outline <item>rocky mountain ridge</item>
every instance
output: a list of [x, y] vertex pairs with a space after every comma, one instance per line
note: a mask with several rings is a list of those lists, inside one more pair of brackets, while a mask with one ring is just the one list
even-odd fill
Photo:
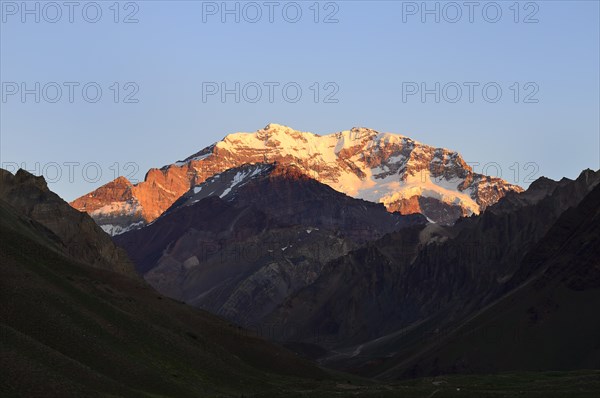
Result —
[[497, 178], [475, 173], [456, 151], [429, 146], [398, 134], [382, 133], [366, 128], [358, 128], [322, 136], [312, 133], [298, 131], [282, 125], [271, 124], [253, 133], [235, 133], [181, 161], [156, 169], [149, 170], [143, 182], [134, 185], [122, 177], [70, 203], [75, 209], [88, 212], [105, 230], [114, 235], [133, 228], [137, 228], [156, 219], [181, 196], [213, 175], [244, 164], [277, 162], [281, 164], [294, 165], [306, 175], [350, 196], [382, 204], [390, 211], [397, 211], [403, 214], [422, 213], [432, 221], [450, 225], [460, 217], [478, 213], [496, 202], [508, 192], [521, 192], [521, 188]]

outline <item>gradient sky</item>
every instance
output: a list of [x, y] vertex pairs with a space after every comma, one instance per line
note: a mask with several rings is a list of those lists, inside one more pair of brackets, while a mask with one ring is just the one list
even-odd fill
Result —
[[[407, 15], [414, 5], [420, 8], [422, 2], [360, 1], [320, 2], [319, 23], [314, 23], [314, 1], [298, 2], [303, 14], [297, 23], [287, 22], [282, 12], [285, 1], [275, 7], [273, 23], [269, 21], [268, 8], [259, 0], [263, 16], [254, 23], [244, 20], [254, 18], [254, 10], [240, 2], [240, 23], [231, 14], [223, 24], [220, 13], [203, 16], [203, 11], [222, 2], [177, 1], [120, 2], [119, 24], [114, 22], [114, 1], [98, 2], [103, 14], [97, 23], [86, 22], [81, 11], [86, 2], [80, 2], [70, 23], [67, 7], [56, 24], [45, 21], [55, 18], [56, 12], [39, 1], [40, 22], [14, 8], [22, 3], [2, 1], [0, 76], [2, 83], [0, 161], [6, 169], [20, 163], [35, 174], [45, 169], [53, 190], [69, 201], [123, 174], [141, 181], [146, 171], [184, 158], [232, 132], [257, 130], [272, 122], [322, 134], [360, 126], [403, 134], [422, 142], [459, 151], [469, 163], [498, 164], [504, 179], [524, 186], [542, 174], [554, 179], [576, 177], [583, 168], [600, 168], [599, 1], [555, 1], [519, 2], [519, 22], [515, 24], [514, 1], [498, 2], [503, 15], [493, 24], [495, 9], [486, 2], [478, 3], [470, 23], [467, 7], [461, 6], [462, 18], [450, 24], [456, 10], [439, 1], [440, 23], [434, 22], [435, 15]], [[202, 99], [203, 82], [234, 84], [278, 82], [273, 102], [269, 102], [267, 88], [256, 104], [228, 95], [224, 104], [217, 95]], [[472, 104], [464, 87], [462, 99], [454, 103], [428, 95], [424, 104], [418, 94], [403, 100], [403, 82], [426, 83], [431, 89], [436, 84], [478, 82]], [[80, 83], [70, 104], [66, 86], [58, 103], [50, 103], [42, 97], [37, 104], [32, 95], [7, 94], [24, 82], [33, 89], [35, 82]], [[280, 86], [296, 81], [304, 92], [296, 104], [284, 100]], [[94, 81], [104, 90], [97, 103], [85, 102], [80, 87]], [[504, 90], [497, 103], [486, 102], [480, 87], [493, 81]], [[137, 103], [122, 103], [127, 81], [138, 85]], [[338, 85], [337, 103], [323, 103], [328, 81]], [[116, 81], [121, 85], [119, 102], [115, 104], [110, 86]], [[319, 102], [315, 103], [310, 86], [316, 81], [321, 88]], [[536, 103], [525, 103], [524, 96], [537, 87]], [[519, 83], [521, 97], [514, 103], [514, 82]], [[136, 23], [122, 23], [126, 16], [135, 11]], [[323, 21], [335, 9], [336, 24]], [[66, 163], [77, 162], [71, 180]], [[92, 163], [86, 179], [82, 177], [83, 165]], [[288, 20], [294, 19], [294, 8], [288, 5]], [[94, 7], [88, 7], [87, 19], [94, 19]], [[521, 169], [518, 178], [513, 171], [516, 161]], [[95, 179], [96, 163], [103, 174]], [[494, 168], [488, 168], [488, 174], [498, 175]], [[51, 85], [46, 98], [54, 97]], [[538, 23], [523, 23], [529, 17]]]

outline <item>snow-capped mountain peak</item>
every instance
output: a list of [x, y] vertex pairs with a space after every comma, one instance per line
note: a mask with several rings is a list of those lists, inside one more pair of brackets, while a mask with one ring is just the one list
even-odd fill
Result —
[[[377, 131], [362, 126], [325, 135], [299, 131], [287, 126], [272, 123], [253, 133], [238, 132], [226, 135], [221, 141], [209, 146], [181, 161], [148, 172], [145, 181], [130, 187], [120, 181], [119, 187], [131, 193], [125, 195], [103, 187], [74, 201], [72, 206], [91, 213], [110, 204], [119, 208], [119, 224], [125, 229], [128, 225], [122, 224], [124, 206], [116, 206], [113, 202], [120, 202], [125, 197], [136, 204], [135, 211], [147, 222], [153, 221], [187, 191], [223, 171], [246, 164], [279, 163], [285, 165], [296, 165], [302, 173], [350, 196], [384, 204], [389, 211], [398, 211], [404, 214], [421, 213], [436, 222], [451, 224], [459, 217], [478, 213], [501, 198], [509, 191], [521, 191], [520, 187], [507, 183], [500, 179], [475, 173], [456, 151], [429, 146], [402, 135]], [[102, 222], [108, 222], [103, 211]]]

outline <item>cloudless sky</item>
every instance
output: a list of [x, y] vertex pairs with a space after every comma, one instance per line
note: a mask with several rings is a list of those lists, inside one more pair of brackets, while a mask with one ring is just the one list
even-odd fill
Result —
[[[69, 201], [121, 175], [142, 181], [148, 168], [163, 166], [186, 157], [233, 132], [258, 130], [273, 121], [299, 130], [325, 134], [360, 126], [402, 134], [430, 145], [458, 150], [480, 172], [484, 164], [497, 164], [501, 170], [488, 166], [487, 172], [523, 186], [540, 176], [575, 178], [584, 168], [600, 168], [599, 1], [585, 1], [491, 2], [477, 2], [471, 20], [465, 2], [426, 2], [427, 9], [440, 8], [439, 24], [433, 14], [422, 15], [423, 2], [365, 1], [312, 2], [275, 2], [272, 23], [265, 2], [238, 2], [239, 24], [231, 14], [221, 15], [223, 2], [175, 1], [97, 2], [103, 14], [94, 24], [96, 5], [77, 1], [71, 24], [67, 7], [59, 0], [62, 17], [46, 2], [26, 2], [28, 9], [40, 8], [40, 23], [35, 22], [36, 15], [23, 13], [22, 2], [1, 1], [0, 76], [2, 83], [0, 158], [2, 167], [12, 169], [16, 163], [37, 174], [44, 170], [53, 190]], [[222, 101], [219, 94], [202, 97], [207, 81], [232, 88], [254, 82], [262, 86], [262, 95], [256, 103], [248, 102], [257, 95], [251, 84], [238, 104], [231, 93]], [[102, 97], [95, 103], [85, 101], [81, 87], [93, 81], [102, 89]], [[408, 88], [433, 88], [440, 82], [440, 102], [430, 93], [423, 101], [419, 93], [402, 98]], [[303, 90], [298, 102], [291, 102], [295, 92], [290, 88], [286, 101], [281, 88], [292, 81]], [[35, 82], [40, 82], [40, 103], [35, 103], [35, 93], [21, 97], [22, 84], [35, 91]], [[270, 102], [266, 82], [279, 83]], [[78, 83], [71, 103], [66, 82]], [[477, 83], [472, 103], [465, 82]], [[456, 87], [450, 81], [462, 86], [462, 97], [455, 103]], [[62, 96], [55, 104], [56, 90], [51, 81], [62, 87]], [[494, 86], [503, 89], [497, 102], [488, 102], [495, 97]], [[484, 99], [482, 86], [493, 83]], [[298, 22], [293, 23], [298, 8], [303, 12]], [[337, 90], [330, 98], [338, 102], [325, 103], [325, 97]], [[123, 102], [129, 93], [137, 103]], [[228, 2], [226, 7], [233, 10], [237, 2]], [[494, 22], [498, 7], [503, 14]], [[263, 14], [257, 19], [255, 4]], [[520, 98], [515, 103], [516, 82]], [[457, 3], [463, 16], [456, 17]], [[313, 96], [318, 85], [319, 101]], [[95, 96], [93, 86], [87, 99]]]

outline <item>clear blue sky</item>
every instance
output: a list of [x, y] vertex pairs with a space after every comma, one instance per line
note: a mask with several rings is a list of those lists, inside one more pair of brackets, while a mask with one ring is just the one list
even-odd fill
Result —
[[[482, 1], [474, 9], [471, 23], [468, 8], [461, 5], [462, 16], [453, 24], [457, 10], [440, 1], [440, 23], [434, 21], [435, 15], [421, 15], [421, 2], [355, 1], [321, 2], [316, 24], [313, 1], [298, 2], [303, 15], [293, 24], [296, 8], [281, 2], [274, 8], [272, 24], [265, 1], [257, 1], [263, 15], [253, 24], [257, 10], [239, 1], [240, 23], [230, 14], [222, 24], [221, 2], [179, 1], [155, 1], [121, 2], [116, 24], [113, 1], [99, 1], [102, 17], [94, 24], [96, 8], [80, 3], [73, 11], [73, 23], [69, 22], [69, 9], [61, 5], [62, 16], [40, 2], [40, 23], [21, 9], [21, 2], [2, 2], [1, 47], [0, 59], [2, 87], [0, 161], [6, 167], [23, 162], [29, 170], [36, 171], [36, 161], [48, 174], [52, 188], [68, 201], [92, 190], [120, 174], [128, 175], [136, 170], [122, 167], [130, 161], [140, 167], [134, 177], [142, 180], [147, 169], [180, 160], [232, 132], [257, 130], [272, 122], [322, 134], [360, 126], [407, 135], [427, 144], [459, 150], [468, 162], [500, 164], [503, 178], [527, 186], [526, 175], [575, 178], [583, 168], [599, 169], [599, 53], [599, 1], [558, 1], [520, 2], [516, 17], [514, 1], [498, 2], [503, 16], [494, 24], [496, 8]], [[218, 94], [203, 98], [203, 82], [234, 84], [277, 82], [271, 104], [266, 86], [256, 104], [229, 94], [223, 104]], [[426, 83], [430, 89], [440, 82], [440, 103], [430, 93], [422, 103], [420, 95], [402, 96], [405, 82]], [[95, 81], [103, 91], [100, 101], [91, 104], [82, 97], [82, 85]], [[284, 100], [281, 87], [295, 81], [304, 91], [299, 101], [294, 103]], [[472, 103], [466, 85], [458, 103], [448, 101], [456, 96], [455, 85], [442, 87], [449, 82], [477, 82]], [[492, 81], [503, 90], [497, 103], [486, 102], [481, 87]], [[40, 83], [40, 103], [35, 102], [35, 94], [10, 94], [23, 83], [35, 92], [35, 81]], [[100, 179], [94, 182], [95, 166], [87, 169], [89, 182], [82, 178], [82, 165], [95, 161], [103, 171]], [[123, 103], [123, 98], [138, 86], [137, 103]], [[324, 103], [323, 98], [338, 86], [337, 103]], [[55, 103], [48, 102], [57, 96], [51, 81], [62, 86], [62, 98]], [[65, 82], [78, 83], [71, 104]], [[77, 162], [72, 182], [65, 162]], [[115, 82], [120, 82], [119, 103], [114, 103]], [[315, 103], [313, 83], [319, 83], [320, 99]], [[521, 170], [517, 181], [511, 166], [517, 161]], [[525, 103], [525, 97], [535, 91], [536, 103]], [[514, 103], [515, 82], [519, 82], [519, 101]], [[138, 23], [122, 23], [131, 13]], [[338, 23], [323, 23], [331, 13]], [[247, 97], [255, 97], [254, 87], [248, 86]], [[62, 177], [56, 178], [56, 164], [61, 165]], [[27, 2], [32, 10], [37, 2]], [[437, 2], [426, 3], [433, 9]]]

